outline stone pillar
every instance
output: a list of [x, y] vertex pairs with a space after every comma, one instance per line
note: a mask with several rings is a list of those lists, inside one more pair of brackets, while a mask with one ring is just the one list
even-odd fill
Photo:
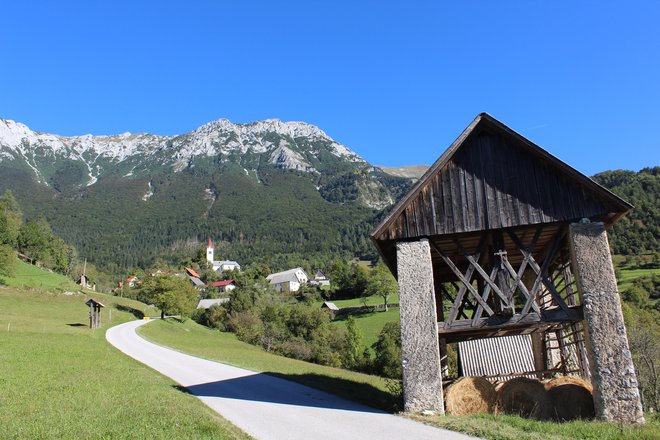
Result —
[[440, 370], [439, 342], [431, 255], [428, 240], [424, 239], [416, 242], [397, 242], [397, 267], [399, 290], [403, 368], [404, 409], [409, 412], [425, 410], [433, 410], [444, 414], [443, 394]]
[[629, 348], [620, 300], [606, 232], [602, 222], [590, 223], [587, 219], [570, 225], [570, 239], [571, 257], [583, 309], [586, 327], [585, 332], [587, 352], [593, 384], [594, 404], [597, 418], [609, 421], [633, 423], [644, 423], [644, 419], [638, 385], [631, 354]]

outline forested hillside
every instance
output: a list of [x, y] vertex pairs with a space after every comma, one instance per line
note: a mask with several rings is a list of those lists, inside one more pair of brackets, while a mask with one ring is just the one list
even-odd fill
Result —
[[660, 167], [656, 166], [651, 168], [645, 168], [638, 172], [623, 170], [606, 171], [595, 175], [593, 179], [634, 205], [634, 209], [615, 225], [610, 234], [610, 242], [613, 253], [625, 255], [637, 255], [650, 252], [660, 252], [660, 208], [658, 199], [660, 192]]

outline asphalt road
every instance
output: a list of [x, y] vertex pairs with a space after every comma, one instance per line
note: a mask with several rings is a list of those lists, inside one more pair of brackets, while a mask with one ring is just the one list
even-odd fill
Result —
[[296, 440], [331, 439], [335, 440], [366, 439], [434, 439], [455, 440], [472, 438], [461, 434], [428, 426], [405, 418], [389, 414], [286, 380], [184, 354], [149, 342], [137, 335], [136, 328], [149, 321], [142, 320], [125, 323], [109, 329], [106, 334], [106, 339], [117, 348], [129, 356], [171, 378], [231, 422], [257, 439]]

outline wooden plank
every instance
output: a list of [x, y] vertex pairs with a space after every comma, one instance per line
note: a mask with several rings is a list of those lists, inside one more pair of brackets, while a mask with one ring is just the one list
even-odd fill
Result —
[[[441, 255], [445, 262], [450, 268], [467, 289], [477, 301], [484, 309], [489, 315], [493, 315], [494, 313], [492, 309], [488, 305], [475, 290], [469, 281], [469, 278], [466, 278], [454, 264], [451, 260], [442, 254]], [[468, 271], [471, 275], [474, 270], [474, 266], [470, 266]]]
[[[493, 265], [489, 279], [491, 282], [487, 284], [482, 295], [483, 302], [487, 302], [491, 290], [493, 285], [492, 283], [497, 275], [498, 270], [496, 266]], [[476, 309], [472, 319], [472, 325], [473, 327], [477, 325], [483, 313], [483, 307], [479, 304]]]
[[[544, 278], [558, 248], [559, 244], [565, 233], [565, 229], [560, 229], [555, 236], [544, 258], [542, 267], [539, 267], [534, 258], [530, 255], [529, 263], [538, 275], [534, 283], [532, 290], [530, 291], [532, 295], [525, 305], [522, 312], [523, 314], [528, 313], [530, 308], [532, 307], [532, 303], [536, 297], [540, 286]], [[566, 307], [565, 303], [562, 308]]]
[[433, 180], [434, 191], [435, 199], [436, 213], [437, 211], [436, 220], [436, 234], [443, 234], [447, 231], [445, 226], [446, 222], [444, 208], [441, 180], [439, 176], [436, 176]]
[[464, 232], [462, 217], [462, 209], [460, 197], [460, 189], [457, 180], [457, 171], [453, 162], [450, 161], [447, 166], [450, 179], [451, 200], [453, 224], [454, 228], [453, 233], [459, 233]]
[[469, 202], [467, 196], [466, 181], [465, 176], [465, 172], [463, 168], [459, 166], [457, 169], [457, 181], [459, 190], [458, 192], [460, 196], [459, 202], [460, 206], [461, 218], [462, 231], [467, 231], [471, 230], [469, 227], [468, 210], [468, 206]]
[[494, 172], [492, 162], [492, 157], [488, 141], [484, 136], [480, 136], [478, 140], [483, 158], [484, 170], [485, 195], [486, 205], [486, 214], [487, 222], [486, 229], [492, 229], [499, 228], [500, 226], [499, 218], [497, 212], [497, 206], [495, 200], [495, 192], [496, 190], [491, 184], [494, 178]]
[[429, 184], [428, 188], [429, 194], [428, 193], [430, 205], [431, 223], [431, 230], [433, 235], [438, 234], [437, 225], [437, 217], [435, 201], [435, 193], [434, 188], [435, 180], [432, 180]]
[[445, 215], [445, 234], [455, 233], [454, 224], [454, 214], [452, 208], [452, 199], [450, 179], [449, 171], [446, 169], [444, 169], [442, 175], [442, 188], [443, 200]]
[[502, 259], [504, 266], [507, 270], [512, 278], [515, 282], [515, 284], [521, 292], [528, 302], [531, 298], [532, 307], [537, 314], [540, 310], [537, 304], [533, 300], [531, 293], [529, 292], [518, 274], [506, 259]]
[[[490, 287], [500, 298], [504, 303], [508, 305], [508, 299], [502, 292], [494, 283], [489, 276], [472, 256], [465, 251], [465, 250], [457, 240], [455, 240], [459, 250], [468, 261], [476, 270], [482, 277]], [[483, 298], [485, 302], [485, 298]]]
[[496, 315], [480, 319], [475, 327], [470, 321], [464, 320], [456, 320], [450, 326], [445, 323], [439, 322], [439, 333], [443, 335], [459, 332], [470, 332], [481, 329], [486, 329], [491, 330], [528, 326], [537, 323], [546, 324], [579, 322], [583, 319], [582, 306], [573, 306], [567, 311], [556, 309], [539, 313], [533, 312], [524, 315], [520, 314], [516, 314], [510, 317]]

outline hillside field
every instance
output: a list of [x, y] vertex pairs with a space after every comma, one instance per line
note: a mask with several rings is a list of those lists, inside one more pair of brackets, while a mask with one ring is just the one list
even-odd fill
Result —
[[[138, 302], [99, 294], [90, 295], [106, 305], [102, 315], [103, 329], [91, 330], [87, 327], [88, 309], [83, 302], [90, 296], [81, 294], [67, 295], [54, 293], [38, 288], [17, 288], [10, 285], [26, 282], [26, 276], [5, 280], [5, 286], [0, 286], [0, 425], [0, 438], [13, 439], [58, 438], [64, 439], [91, 438], [146, 438], [245, 439], [249, 437], [212, 411], [197, 399], [176, 389], [175, 383], [124, 355], [105, 341], [105, 330], [110, 326], [131, 320], [142, 313], [153, 314], [152, 310]], [[31, 279], [35, 284], [61, 286], [62, 277], [43, 271]], [[24, 266], [17, 275], [27, 270]]]
[[[62, 294], [62, 291], [76, 292], [64, 277], [26, 265], [19, 267], [14, 278], [3, 279], [0, 288], [0, 395], [0, 438], [248, 438], [245, 434], [209, 409], [194, 397], [176, 390], [175, 383], [120, 353], [105, 341], [104, 334], [108, 327], [145, 315], [152, 316], [159, 312], [139, 302], [97, 293]], [[188, 353], [288, 379], [391, 411], [398, 401], [391, 380], [313, 364], [277, 356], [237, 340], [233, 334], [208, 329], [188, 320], [184, 322], [169, 319], [165, 321], [156, 320], [140, 330], [141, 334], [154, 342]], [[657, 417], [648, 414], [646, 426], [623, 426], [599, 422], [580, 421], [565, 423], [538, 422], [511, 416], [427, 417], [414, 416], [424, 422], [490, 439], [518, 440], [592, 438], [605, 439], [655, 439], [660, 429]], [[358, 316], [366, 345], [378, 334], [375, 330], [390, 319], [398, 319], [398, 308]], [[106, 304], [102, 317], [103, 329], [91, 330], [87, 327], [87, 308], [83, 302], [91, 296]], [[360, 300], [336, 301], [340, 307], [362, 305]], [[380, 303], [380, 298], [369, 298], [369, 303]], [[39, 287], [14, 287], [18, 285], [30, 285]]]

